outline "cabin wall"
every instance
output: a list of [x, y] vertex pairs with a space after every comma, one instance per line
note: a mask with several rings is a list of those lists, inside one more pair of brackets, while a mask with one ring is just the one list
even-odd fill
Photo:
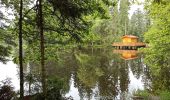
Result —
[[123, 38], [123, 43], [135, 43], [139, 40], [137, 38]]
[[129, 38], [123, 38], [123, 43], [127, 43], [131, 42], [131, 39]]
[[137, 43], [138, 39], [137, 41], [137, 38], [132, 38], [131, 41], [133, 43]]

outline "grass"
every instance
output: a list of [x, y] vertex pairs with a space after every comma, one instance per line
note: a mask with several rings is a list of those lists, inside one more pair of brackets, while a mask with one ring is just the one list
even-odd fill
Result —
[[161, 90], [160, 95], [161, 100], [170, 100], [170, 91], [162, 91]]
[[142, 97], [145, 99], [143, 100], [147, 100], [148, 96], [149, 98], [149, 93], [145, 90], [138, 90], [133, 92], [133, 96], [137, 96]]
[[[145, 99], [143, 100], [147, 100], [152, 96], [154, 96], [154, 94], [152, 94], [145, 90], [138, 90], [133, 92], [133, 96], [137, 96], [142, 97]], [[158, 93], [158, 96], [156, 96], [160, 98], [160, 100], [170, 100], [170, 91], [165, 90], [163, 91], [156, 92]]]

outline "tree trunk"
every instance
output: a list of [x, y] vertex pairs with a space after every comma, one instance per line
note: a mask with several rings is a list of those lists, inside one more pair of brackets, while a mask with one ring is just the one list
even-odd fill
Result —
[[23, 61], [22, 63], [23, 58], [22, 53], [23, 52], [22, 49], [23, 51], [22, 46], [22, 23], [23, 17], [22, 16], [23, 2], [24, 1], [20, 0], [20, 8], [19, 17], [20, 15], [19, 20], [19, 59], [20, 73], [20, 100], [23, 100], [24, 96], [24, 85], [23, 87], [24, 83], [23, 68]]
[[44, 19], [43, 21], [42, 5], [42, 0], [37, 0], [39, 1], [38, 14], [39, 21], [38, 24], [40, 35], [40, 46], [41, 58], [41, 62], [42, 76], [42, 86], [44, 99], [46, 99], [47, 90], [46, 89], [46, 75], [45, 62], [44, 55], [45, 57], [44, 53], [45, 55], [44, 39], [43, 23]]

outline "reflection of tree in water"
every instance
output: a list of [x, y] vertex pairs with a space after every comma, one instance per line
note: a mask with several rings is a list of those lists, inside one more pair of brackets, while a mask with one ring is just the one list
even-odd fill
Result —
[[41, 65], [39, 65], [34, 62], [32, 62], [28, 63], [26, 66], [25, 64], [26, 69], [24, 71], [25, 75], [25, 79], [24, 77], [25, 81], [25, 86], [26, 84], [25, 89], [27, 95], [32, 95], [36, 93], [40, 93], [41, 91], [41, 80], [40, 76], [41, 78], [40, 72], [41, 74], [40, 66]]
[[76, 58], [78, 62], [78, 70], [76, 74], [76, 79], [75, 81], [79, 91], [81, 99], [86, 98], [91, 99], [93, 92], [92, 90], [94, 89], [99, 78], [103, 73], [101, 69], [97, 66], [99, 66], [98, 57], [94, 56], [92, 55], [94, 54], [88, 54], [80, 53], [76, 55]]
[[[104, 97], [109, 97], [116, 98], [116, 97], [119, 93], [120, 92], [127, 92], [128, 90], [129, 79], [128, 72], [129, 71], [128, 68], [127, 62], [126, 62], [118, 57], [117, 55], [113, 55], [112, 52], [107, 49], [97, 49], [99, 50], [93, 49], [93, 53], [89, 51], [91, 50], [86, 49], [88, 50], [83, 50], [83, 52], [79, 52], [76, 56], [76, 57], [78, 61], [78, 68], [77, 75], [76, 73], [77, 79], [75, 76], [75, 83], [78, 88], [79, 92], [80, 93], [82, 98], [84, 97], [89, 98], [90, 98], [93, 92], [92, 89], [94, 89], [96, 85], [97, 86], [99, 90], [98, 93], [99, 96]], [[113, 59], [113, 63], [112, 61]], [[88, 97], [87, 96], [88, 93]]]
[[58, 60], [56, 61], [49, 61], [47, 64], [47, 72], [49, 77], [56, 77], [56, 76], [63, 81], [63, 87], [62, 91], [64, 94], [68, 92], [70, 89], [70, 81], [72, 73], [77, 70], [77, 62], [75, 61], [74, 50], [67, 50], [63, 51], [63, 49], [61, 53], [60, 51], [58, 54]]
[[[116, 55], [113, 55], [112, 52], [106, 49], [102, 49], [95, 51], [95, 49], [92, 50], [94, 51], [93, 53], [89, 52], [86, 52], [89, 50], [85, 50], [83, 51], [87, 53], [80, 52], [77, 56], [77, 58], [79, 62], [77, 76], [79, 81], [76, 81], [76, 83], [80, 83], [76, 85], [78, 85], [79, 92], [83, 98], [86, 95], [82, 93], [85, 93], [91, 95], [92, 95], [92, 89], [96, 86], [98, 86], [99, 91], [98, 92], [99, 96], [102, 97], [109, 97], [116, 98], [116, 97], [119, 93], [123, 93], [128, 91], [129, 77], [128, 72], [129, 74], [128, 64], [129, 63], [121, 59]], [[92, 96], [90, 96], [86, 98], [90, 98]], [[121, 98], [126, 98], [125, 96]], [[113, 63], [112, 61], [113, 59]]]
[[142, 53], [139, 53], [138, 56], [138, 58], [132, 60], [128, 60], [128, 64], [130, 68], [130, 70], [131, 70], [133, 74], [137, 79], [142, 78], [142, 80], [144, 84], [144, 89], [149, 89], [151, 86], [151, 81], [152, 77], [151, 79], [151, 73], [150, 75], [151, 71], [148, 66], [144, 64], [143, 60], [144, 58]]
[[144, 69], [143, 65], [144, 67], [142, 60], [142, 59], [139, 55], [137, 59], [130, 60], [128, 63], [134, 76], [135, 76], [138, 80], [143, 73]]
[[112, 97], [116, 98], [115, 97], [118, 93], [118, 72], [119, 74], [118, 69], [118, 68], [119, 67], [113, 66], [118, 64], [111, 65], [109, 61], [113, 60], [112, 59], [107, 52], [105, 52], [101, 55], [100, 55], [101, 57], [100, 62], [100, 66], [104, 72], [104, 75], [100, 77], [99, 82], [99, 87], [98, 85], [100, 96], [105, 97]]
[[114, 59], [118, 59], [113, 63], [117, 63], [113, 66], [118, 67], [118, 71], [117, 69], [118, 73], [118, 80], [120, 97], [121, 100], [125, 100], [126, 99], [126, 95], [123, 95], [128, 92], [129, 78], [129, 69], [128, 62], [125, 60], [121, 59], [117, 57], [118, 58], [115, 57]]
[[78, 77], [82, 83], [86, 84], [88, 87], [93, 87], [95, 86], [98, 79], [102, 74], [102, 70], [99, 70], [101, 69], [97, 67], [99, 66], [96, 59], [94, 58], [96, 57], [86, 55], [84, 54], [80, 54], [82, 55], [78, 55], [80, 56], [76, 58], [78, 59], [80, 64], [79, 63], [79, 67], [77, 73]]
[[151, 71], [147, 65], [144, 65], [144, 76], [143, 74], [142, 79], [144, 83], [144, 87], [145, 89], [149, 89], [151, 86], [151, 82], [152, 78], [151, 75]]
[[117, 81], [116, 77], [112, 77], [112, 75], [105, 75], [101, 77], [100, 76], [99, 82], [98, 89], [99, 87], [99, 92], [100, 96], [105, 97], [110, 97], [115, 98], [116, 96], [117, 94], [118, 96], [118, 92]]
[[120, 89], [122, 93], [128, 91], [129, 78], [129, 74], [127, 73], [129, 73], [128, 66], [126, 61], [124, 61], [120, 63], [119, 72], [120, 72], [119, 75], [120, 85]]
[[125, 99], [126, 97], [126, 95], [125, 95], [128, 90], [129, 80], [130, 82], [129, 77], [129, 71], [132, 71], [132, 73], [135, 77], [135, 78], [139, 79], [141, 77], [144, 82], [144, 86], [145, 88], [149, 88], [150, 86], [151, 81], [150, 78], [151, 80], [150, 72], [149, 68], [145, 65], [144, 65], [143, 61], [142, 54], [138, 54], [138, 58], [136, 59], [127, 60], [119, 59], [117, 56], [119, 55], [113, 54], [115, 55], [114, 60], [114, 66], [118, 67], [119, 75], [118, 75], [120, 82], [119, 81], [121, 93], [120, 97], [121, 99]]
[[72, 76], [74, 77], [74, 81], [75, 83], [74, 84], [76, 88], [78, 88], [80, 99], [83, 100], [83, 98], [88, 98], [90, 100], [92, 96], [93, 90], [92, 92], [92, 88], [87, 86], [81, 82], [77, 75], [77, 73], [76, 73]]
[[[62, 52], [58, 56], [59, 59], [54, 61], [55, 60], [47, 61], [46, 64], [47, 70], [47, 74], [48, 88], [51, 89], [51, 88], [48, 87], [54, 85], [55, 84], [50, 84], [54, 82], [56, 83], [56, 85], [53, 87], [57, 88], [57, 82], [58, 83], [63, 82], [62, 85], [63, 94], [68, 92], [70, 88], [69, 84], [71, 76], [71, 74], [75, 67], [76, 63], [73, 59], [74, 59], [73, 53], [71, 51], [71, 54], [67, 54]], [[41, 93], [41, 82], [40, 71], [41, 73], [40, 65], [35, 62], [30, 62], [28, 68], [25, 68], [25, 84], [27, 84], [28, 88], [28, 94], [32, 95], [35, 94]], [[58, 89], [59, 88], [62, 86], [58, 85]], [[56, 92], [57, 91], [53, 91], [54, 92]], [[58, 80], [60, 81], [55, 81]]]
[[[59, 82], [55, 80], [60, 80], [63, 82], [62, 85], [62, 89], [64, 94], [68, 93], [70, 89], [70, 80], [71, 78], [74, 82], [74, 86], [78, 89], [80, 97], [82, 100], [85, 98], [91, 100], [94, 95], [102, 97], [109, 97], [116, 98], [119, 94], [122, 98], [126, 98], [126, 96], [121, 94], [128, 92], [129, 76], [129, 65], [132, 70], [133, 73], [138, 77], [143, 73], [141, 70], [142, 64], [140, 63], [142, 63], [141, 59], [139, 59], [132, 61], [126, 61], [120, 58], [117, 54], [113, 54], [111, 50], [107, 49], [100, 49], [102, 48], [97, 49], [93, 48], [94, 49], [87, 49], [83, 48], [82, 50], [77, 50], [77, 49], [59, 52], [57, 56], [57, 60], [55, 60], [47, 61], [46, 65], [47, 69], [48, 81], [49, 79], [51, 83], [55, 82]], [[33, 70], [39, 70], [36, 64], [35, 65], [31, 65], [33, 69], [31, 69], [32, 71], [31, 74], [36, 73], [36, 71], [34, 72]], [[48, 86], [57, 88], [58, 86], [54, 84], [49, 84]], [[33, 77], [36, 81], [35, 76], [31, 76], [30, 80]], [[37, 82], [35, 81], [30, 84], [34, 84]], [[56, 79], [54, 78], [57, 77]]]
[[[149, 92], [156, 94], [154, 95], [159, 95], [159, 93], [163, 91], [170, 92], [170, 63], [169, 54], [170, 53], [166, 52], [163, 54], [157, 54], [161, 52], [152, 52], [151, 54], [145, 53], [147, 54], [145, 58], [145, 60], [149, 66], [150, 67], [143, 67], [145, 68], [144, 70], [146, 77], [144, 77], [145, 85], [149, 87], [146, 88], [150, 91]], [[168, 53], [168, 55], [165, 54]]]

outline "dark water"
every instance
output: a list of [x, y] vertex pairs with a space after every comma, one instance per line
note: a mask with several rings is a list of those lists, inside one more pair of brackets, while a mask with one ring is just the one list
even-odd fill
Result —
[[[49, 83], [48, 88], [57, 87], [62, 87], [62, 91], [59, 91], [66, 97], [71, 97], [75, 100], [93, 100], [106, 99], [104, 100], [114, 99], [129, 100], [132, 96], [135, 91], [149, 88], [151, 84], [149, 68], [144, 64], [143, 59], [144, 55], [135, 51], [116, 51], [111, 48], [110, 49], [104, 48], [85, 48], [83, 49], [73, 49], [58, 51], [55, 59], [51, 57], [50, 61], [46, 61], [47, 77]], [[35, 62], [31, 62], [24, 68], [25, 76], [25, 88], [26, 94], [33, 94], [41, 92], [41, 81], [40, 77], [41, 69], [39, 65]], [[12, 83], [17, 91], [19, 88], [19, 81], [16, 79], [17, 75], [13, 75], [17, 72], [16, 64], [15, 66], [12, 62], [8, 62], [6, 66], [14, 68], [11, 73], [14, 73], [5, 76], [12, 77]], [[5, 71], [4, 73], [0, 72], [0, 74], [4, 75]], [[1, 66], [0, 69], [4, 67]], [[4, 78], [0, 78], [1, 80]]]

